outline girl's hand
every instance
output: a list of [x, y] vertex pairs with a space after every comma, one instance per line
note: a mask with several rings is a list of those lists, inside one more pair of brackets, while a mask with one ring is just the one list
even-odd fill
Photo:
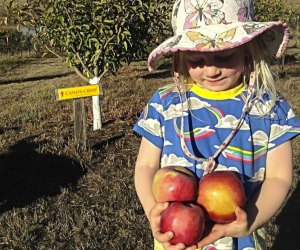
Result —
[[167, 202], [163, 203], [157, 203], [152, 209], [149, 214], [149, 219], [152, 232], [154, 237], [158, 242], [162, 244], [165, 250], [195, 250], [197, 246], [185, 247], [185, 245], [181, 243], [175, 245], [171, 245], [169, 241], [171, 240], [174, 235], [175, 234], [171, 231], [164, 233], [163, 234], [160, 230], [160, 226], [161, 214], [168, 206], [169, 204], [170, 203]]
[[248, 226], [247, 215], [245, 211], [239, 207], [235, 210], [236, 218], [236, 220], [230, 223], [226, 224], [214, 224], [210, 230], [209, 228], [209, 233], [199, 242], [198, 243], [198, 247], [200, 248], [210, 244], [224, 237], [242, 237], [247, 235], [248, 233]]

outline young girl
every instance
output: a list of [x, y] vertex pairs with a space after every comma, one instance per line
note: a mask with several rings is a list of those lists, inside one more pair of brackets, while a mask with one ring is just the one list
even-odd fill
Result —
[[[300, 122], [285, 99], [276, 93], [274, 82], [267, 60], [275, 55], [281, 56], [287, 47], [288, 37], [288, 27], [280, 22], [269, 22], [261, 23], [252, 21], [252, 2], [239, 0], [177, 0], [174, 5], [172, 23], [175, 35], [163, 43], [150, 54], [148, 62], [151, 70], [163, 56], [174, 55], [174, 83], [161, 88], [153, 95], [133, 130], [141, 135], [142, 139], [135, 169], [135, 180], [136, 190], [150, 224], [155, 241], [155, 250], [194, 249], [198, 248], [223, 250], [228, 249], [265, 249], [263, 224], [273, 216], [283, 203], [290, 188], [292, 180], [292, 158], [291, 139], [300, 133]], [[152, 179], [158, 168], [167, 166], [183, 166], [194, 172], [200, 178], [209, 171], [227, 170], [234, 171], [240, 175], [246, 192], [247, 200], [245, 208], [236, 208], [236, 221], [228, 224], [214, 224], [206, 236], [195, 246], [186, 247], [182, 244], [172, 245], [168, 242], [173, 236], [172, 232], [160, 233], [160, 215], [167, 207], [169, 203], [156, 203], [152, 193]]]

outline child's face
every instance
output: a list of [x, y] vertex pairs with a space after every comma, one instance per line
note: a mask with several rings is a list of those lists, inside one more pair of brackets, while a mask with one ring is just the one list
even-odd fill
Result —
[[245, 47], [238, 47], [233, 49], [227, 50], [220, 52], [206, 52], [208, 53], [183, 52], [185, 61], [190, 77], [199, 85], [205, 89], [212, 91], [223, 91], [228, 90], [235, 87], [241, 83], [241, 75], [243, 71], [245, 62], [245, 58], [246, 54]]

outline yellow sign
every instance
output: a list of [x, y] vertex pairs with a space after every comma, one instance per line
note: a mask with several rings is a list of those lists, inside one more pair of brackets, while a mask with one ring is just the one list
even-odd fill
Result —
[[79, 98], [94, 96], [100, 95], [100, 89], [99, 85], [86, 85], [88, 86], [84, 86], [67, 88], [58, 89], [56, 90], [56, 94], [57, 100], [63, 100]]

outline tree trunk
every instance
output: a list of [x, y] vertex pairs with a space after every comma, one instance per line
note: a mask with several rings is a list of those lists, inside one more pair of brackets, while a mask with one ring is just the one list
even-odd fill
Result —
[[92, 97], [93, 115], [93, 130], [95, 131], [101, 129], [102, 129], [102, 125], [101, 108], [101, 103], [100, 96], [94, 96]]

